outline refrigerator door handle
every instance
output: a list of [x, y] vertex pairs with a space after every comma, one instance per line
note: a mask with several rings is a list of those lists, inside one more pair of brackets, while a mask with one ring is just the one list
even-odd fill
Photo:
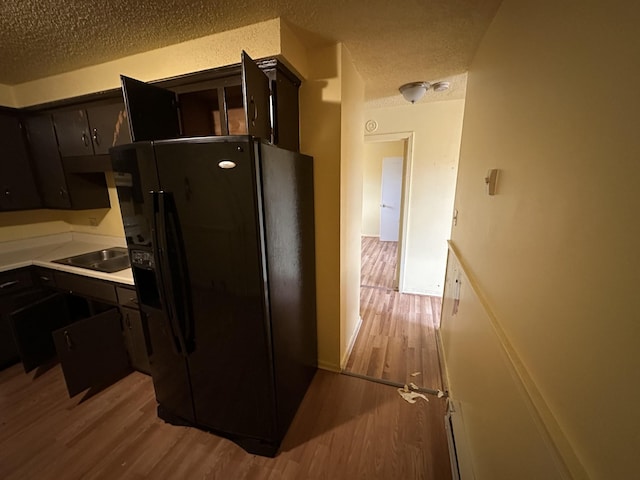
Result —
[[[159, 200], [160, 236], [162, 239], [162, 250], [160, 253], [160, 261], [163, 274], [164, 284], [166, 287], [165, 295], [168, 301], [170, 314], [170, 319], [175, 337], [179, 346], [180, 354], [186, 357], [189, 353], [181, 325], [181, 319], [178, 314], [178, 301], [183, 308], [181, 309], [186, 311], [186, 298], [180, 295], [181, 291], [175, 288], [183, 283], [180, 278], [176, 279], [174, 270], [171, 267], [171, 261], [169, 257], [170, 249], [173, 258], [181, 256], [181, 252], [176, 250], [179, 246], [173, 243], [170, 248], [169, 241], [173, 238], [168, 234], [175, 229], [175, 222], [168, 216], [173, 203], [169, 192], [159, 191], [157, 194]], [[186, 317], [183, 321], [187, 321]]]
[[163, 219], [160, 208], [159, 192], [151, 191], [153, 209], [152, 224], [152, 243], [153, 253], [155, 260], [155, 272], [161, 304], [167, 321], [166, 321], [171, 337], [171, 342], [172, 348], [176, 354], [181, 355], [180, 345], [177, 339], [174, 327], [173, 314], [173, 308], [167, 294], [165, 280], [165, 271], [166, 265], [164, 259], [167, 250], [161, 242], [162, 237], [161, 232], [164, 230]]

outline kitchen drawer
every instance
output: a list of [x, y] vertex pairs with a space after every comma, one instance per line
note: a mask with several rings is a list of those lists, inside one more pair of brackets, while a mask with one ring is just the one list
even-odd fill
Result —
[[139, 308], [137, 295], [136, 291], [132, 286], [131, 288], [120, 286], [115, 286], [116, 290], [118, 302], [121, 306], [137, 309]]
[[108, 282], [103, 281], [79, 275], [56, 271], [55, 274], [55, 280], [57, 288], [68, 291], [70, 293], [75, 294], [110, 303], [117, 304], [117, 298], [114, 285]]
[[40, 267], [34, 267], [34, 272], [35, 280], [40, 286], [52, 288], [56, 288], [55, 276], [55, 272], [49, 269]]
[[28, 267], [27, 269], [19, 269], [0, 273], [0, 296], [9, 295], [22, 290], [32, 287], [34, 283], [31, 271]]

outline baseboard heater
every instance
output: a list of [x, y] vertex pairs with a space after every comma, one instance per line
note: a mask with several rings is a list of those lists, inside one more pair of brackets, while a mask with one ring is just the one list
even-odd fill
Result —
[[445, 424], [445, 428], [448, 442], [452, 476], [452, 480], [473, 480], [475, 479], [467, 446], [466, 436], [460, 407], [459, 403], [449, 399], [447, 413], [444, 418]]

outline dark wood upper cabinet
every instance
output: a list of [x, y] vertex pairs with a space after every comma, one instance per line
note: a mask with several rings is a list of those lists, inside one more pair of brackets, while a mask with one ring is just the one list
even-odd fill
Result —
[[180, 135], [180, 128], [176, 97], [175, 93], [125, 76], [121, 76], [122, 91], [129, 120], [129, 125], [133, 141], [143, 141], [175, 138]]
[[269, 70], [268, 75], [271, 82], [271, 88], [273, 111], [272, 143], [286, 149], [293, 151], [299, 151], [299, 104], [298, 93], [300, 82], [291, 72], [282, 68]]
[[[167, 139], [181, 136], [221, 135], [252, 135], [273, 142], [271, 119], [272, 115], [271, 81], [264, 71], [243, 51], [241, 64], [233, 69], [227, 69], [218, 76], [206, 78], [196, 76], [164, 82], [168, 88], [162, 88], [122, 76], [122, 89], [130, 121], [130, 128], [134, 141]], [[297, 139], [297, 124], [295, 134]]]
[[90, 135], [88, 121], [85, 109], [78, 109], [76, 110], [56, 112], [53, 115], [59, 150], [62, 156], [70, 156], [93, 155], [93, 148]]
[[37, 208], [41, 206], [40, 197], [37, 188], [28, 153], [26, 138], [17, 112], [10, 109], [1, 109], [0, 115], [0, 210], [19, 210]]
[[110, 205], [105, 176], [103, 172], [88, 172], [76, 173], [65, 167], [66, 159], [62, 159], [59, 152], [52, 116], [48, 114], [32, 114], [25, 118], [31, 156], [42, 198], [43, 206], [47, 208], [62, 209], [79, 209], [108, 208]]
[[91, 137], [95, 155], [108, 154], [111, 147], [131, 143], [132, 140], [130, 132], [126, 109], [123, 102], [118, 103], [95, 106], [87, 108]]
[[242, 75], [242, 87], [244, 108], [246, 129], [248, 134], [263, 139], [271, 140], [270, 101], [270, 90], [269, 79], [249, 56], [244, 50], [241, 57]]
[[[268, 59], [255, 62], [243, 51], [241, 63], [163, 80], [152, 85], [122, 76], [122, 88], [26, 108], [21, 110], [0, 107], [0, 205], [0, 211], [40, 208], [83, 209], [110, 207], [104, 172], [112, 169], [109, 151], [111, 147], [132, 142], [192, 136], [225, 135], [252, 135], [289, 150], [299, 151], [298, 92], [300, 80], [277, 59]], [[23, 116], [25, 128], [20, 123]]]
[[131, 137], [129, 133], [126, 109], [121, 101], [112, 104], [89, 106], [70, 110], [54, 111], [53, 118], [60, 154], [64, 157], [108, 154], [109, 148], [131, 142]]
[[31, 155], [42, 197], [43, 205], [48, 208], [71, 208], [71, 203], [68, 186], [59, 153], [53, 123], [50, 115], [36, 115], [25, 118], [25, 123], [27, 130]]

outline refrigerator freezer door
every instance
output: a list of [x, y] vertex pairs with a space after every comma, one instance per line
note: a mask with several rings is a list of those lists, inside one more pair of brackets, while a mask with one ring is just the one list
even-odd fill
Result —
[[126, 237], [132, 262], [133, 275], [141, 308], [147, 315], [148, 335], [148, 353], [156, 397], [160, 405], [159, 410], [164, 413], [163, 418], [174, 423], [184, 420], [194, 423], [193, 405], [191, 397], [188, 370], [185, 358], [177, 352], [171, 326], [160, 301], [160, 290], [153, 251], [153, 244], [155, 217], [153, 195], [149, 192], [158, 192], [159, 188], [156, 165], [152, 142], [140, 142], [135, 144], [110, 149], [113, 168]]
[[188, 368], [186, 361], [174, 348], [172, 334], [167, 320], [162, 312], [146, 310], [148, 325], [149, 346], [148, 353], [155, 392], [162, 418], [172, 423], [177, 423], [181, 419], [195, 424]]
[[113, 173], [118, 195], [120, 210], [122, 216], [126, 239], [129, 248], [142, 247], [151, 248], [151, 223], [152, 213], [151, 204], [148, 192], [158, 190], [158, 182], [154, 156], [151, 142], [144, 142], [125, 146], [113, 148], [110, 151]]
[[197, 425], [229, 434], [270, 441], [275, 431], [269, 328], [265, 305], [265, 272], [262, 254], [253, 151], [251, 139], [226, 139], [192, 139], [188, 141], [160, 142], [155, 147], [161, 190], [173, 198], [176, 212], [176, 225], [181, 235], [188, 278], [180, 279], [190, 292], [193, 319], [192, 348], [188, 361]]

